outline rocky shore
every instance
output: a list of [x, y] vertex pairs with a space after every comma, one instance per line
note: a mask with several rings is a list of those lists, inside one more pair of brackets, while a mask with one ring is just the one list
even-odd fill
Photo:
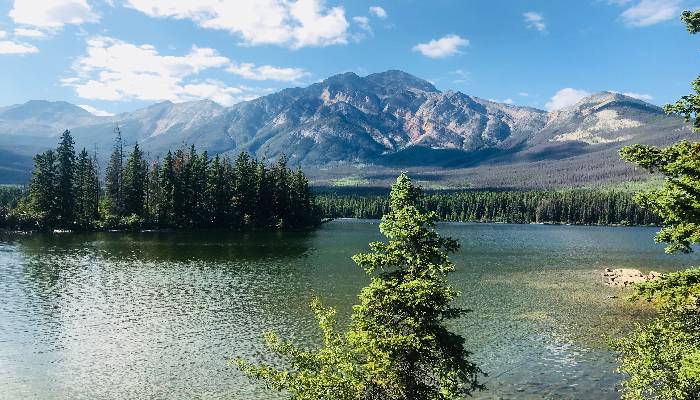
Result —
[[604, 283], [610, 286], [626, 287], [631, 286], [637, 283], [652, 280], [659, 278], [662, 274], [651, 270], [648, 274], [644, 274], [640, 271], [636, 269], [614, 269], [606, 268], [602, 275]]

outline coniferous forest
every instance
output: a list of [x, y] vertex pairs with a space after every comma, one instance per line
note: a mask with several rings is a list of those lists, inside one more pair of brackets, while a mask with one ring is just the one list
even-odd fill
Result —
[[[656, 225], [661, 221], [653, 212], [642, 207], [634, 201], [634, 196], [626, 191], [582, 189], [568, 189], [552, 191], [469, 191], [426, 194], [422, 200], [422, 205], [426, 210], [436, 212], [441, 220], [446, 221], [520, 223], [555, 223], [589, 225]], [[387, 196], [375, 195], [343, 195], [331, 193], [321, 193], [316, 196], [316, 201], [323, 217], [342, 218], [379, 218], [390, 210]]]
[[120, 132], [116, 129], [115, 144], [105, 170], [103, 185], [96, 155], [84, 149], [76, 154], [73, 138], [68, 130], [63, 133], [57, 148], [34, 156], [34, 169], [28, 191], [21, 199], [17, 200], [18, 188], [5, 190], [0, 217], [0, 225], [11, 228], [33, 230], [159, 229], [164, 228], [215, 228], [241, 230], [300, 229], [316, 226], [320, 222], [306, 176], [299, 168], [295, 172], [289, 168], [285, 157], [280, 157], [272, 166], [241, 152], [235, 160], [218, 156], [210, 158], [206, 152], [199, 153], [194, 146], [167, 153], [162, 160], [149, 161], [137, 144], [127, 153]]

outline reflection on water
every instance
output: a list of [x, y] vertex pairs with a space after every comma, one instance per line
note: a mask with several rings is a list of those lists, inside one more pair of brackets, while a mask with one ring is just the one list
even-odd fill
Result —
[[[379, 238], [376, 222], [336, 221], [313, 233], [230, 234], [222, 232], [0, 236], [0, 385], [3, 399], [98, 399], [129, 398], [278, 399], [282, 396], [259, 389], [229, 367], [226, 360], [236, 356], [270, 361], [260, 339], [263, 331], [271, 328], [300, 343], [318, 343], [318, 333], [307, 304], [314, 292], [339, 310], [341, 318], [346, 318], [359, 289], [367, 279], [348, 257]], [[654, 229], [585, 227], [446, 224], [439, 229], [459, 240], [463, 249], [453, 258], [458, 268], [452, 281], [463, 294], [459, 304], [475, 311], [454, 324], [487, 372], [489, 391], [478, 394], [476, 398], [562, 398], [595, 399], [617, 398], [614, 361], [604, 345], [603, 335], [617, 335], [650, 311], [612, 296], [624, 296], [624, 292], [601, 285], [599, 272], [606, 267], [628, 267], [666, 271], [694, 263], [692, 256], [667, 256], [651, 239]]]

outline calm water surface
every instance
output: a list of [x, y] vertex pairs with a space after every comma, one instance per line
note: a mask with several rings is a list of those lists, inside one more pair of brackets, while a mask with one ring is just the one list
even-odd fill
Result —
[[[320, 339], [307, 303], [314, 292], [339, 310], [340, 317], [345, 318], [366, 278], [349, 256], [367, 248], [368, 241], [381, 239], [376, 221], [336, 221], [313, 233], [262, 234], [186, 233], [7, 235], [0, 238], [0, 399], [282, 399], [282, 395], [265, 391], [229, 367], [228, 360], [238, 356], [261, 361], [275, 361], [262, 346], [262, 331], [272, 329], [299, 343], [312, 345]], [[609, 266], [669, 271], [698, 262], [697, 256], [668, 256], [651, 240], [656, 229], [517, 225], [445, 224], [439, 230], [459, 240], [463, 249], [452, 258], [458, 267], [451, 280], [463, 294], [460, 304], [475, 311], [453, 325], [463, 335], [489, 377], [484, 379], [489, 389], [475, 398], [538, 398], [617, 399], [614, 359], [606, 348], [604, 335], [617, 335], [649, 315], [648, 307], [626, 303], [625, 292], [601, 284], [600, 271]]]

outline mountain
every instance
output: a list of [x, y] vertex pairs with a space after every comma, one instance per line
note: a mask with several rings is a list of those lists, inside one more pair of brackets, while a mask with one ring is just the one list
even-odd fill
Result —
[[244, 150], [263, 158], [273, 158], [283, 153], [288, 155], [293, 163], [312, 169], [348, 165], [373, 165], [388, 168], [421, 167], [465, 168], [575, 159], [589, 154], [605, 153], [607, 158], [622, 144], [632, 142], [667, 143], [672, 132], [687, 132], [685, 125], [681, 119], [666, 116], [659, 107], [618, 93], [602, 92], [583, 99], [572, 107], [552, 112], [489, 101], [454, 91], [441, 92], [430, 83], [402, 71], [393, 70], [361, 77], [353, 73], [338, 74], [304, 88], [291, 88], [226, 108], [210, 101], [180, 103], [162, 102], [143, 109], [110, 117], [96, 117], [79, 107], [63, 102], [31, 101], [22, 105], [0, 108], [0, 149], [25, 155], [44, 147], [65, 129], [71, 129], [79, 146], [96, 147], [105, 155], [111, 146], [115, 124], [119, 126], [127, 143], [138, 142], [153, 157], [160, 156], [169, 149], [192, 144], [213, 154], [234, 154]]
[[0, 134], [7, 135], [42, 137], [57, 137], [62, 131], [71, 127], [88, 125], [97, 123], [100, 119], [82, 108], [64, 101], [51, 102], [43, 100], [33, 100], [23, 104], [0, 108]]

